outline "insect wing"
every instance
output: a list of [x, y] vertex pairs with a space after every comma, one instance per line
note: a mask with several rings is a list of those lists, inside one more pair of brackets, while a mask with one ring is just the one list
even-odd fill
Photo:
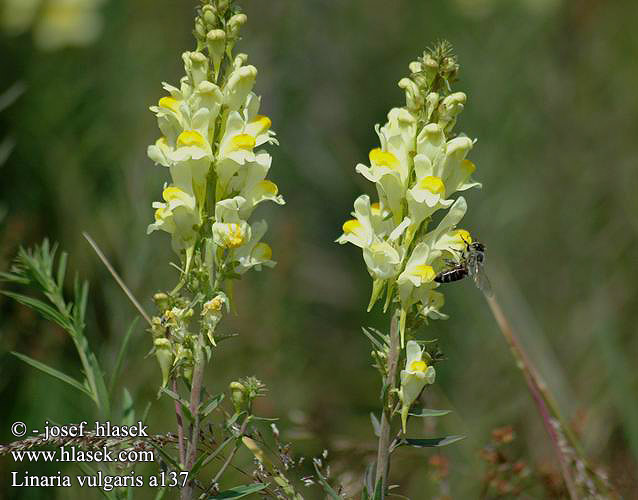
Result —
[[483, 268], [479, 267], [477, 272], [473, 276], [474, 281], [477, 287], [487, 296], [492, 296], [493, 294], [490, 282]]
[[471, 255], [468, 261], [468, 268], [471, 275], [476, 285], [482, 292], [488, 296], [492, 295], [491, 285], [483, 267], [483, 259], [476, 255]]

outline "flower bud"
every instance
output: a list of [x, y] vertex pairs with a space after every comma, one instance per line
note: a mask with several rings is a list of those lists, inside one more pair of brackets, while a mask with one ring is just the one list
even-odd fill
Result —
[[197, 18], [195, 24], [195, 31], [196, 37], [199, 41], [200, 40], [204, 39], [206, 34], [206, 27], [204, 22], [201, 18]]
[[217, 13], [215, 7], [212, 5], [205, 5], [202, 9], [202, 17], [205, 22], [207, 26], [215, 26], [217, 23]]
[[235, 409], [239, 413], [242, 409], [246, 399], [246, 387], [238, 381], [234, 381], [230, 383], [229, 387], [231, 391], [232, 399]]
[[248, 60], [248, 55], [244, 53], [240, 53], [235, 56], [235, 58], [233, 61], [233, 66], [235, 69], [239, 69], [243, 66], [245, 66]]
[[456, 117], [462, 112], [467, 98], [465, 93], [461, 92], [456, 92], [446, 97], [441, 103], [438, 108], [439, 116], [439, 124], [443, 127], [446, 132], [453, 127], [456, 121]]
[[421, 73], [419, 72], [423, 71], [423, 66], [421, 62], [417, 61], [412, 61], [409, 65], [409, 69], [412, 74]]
[[228, 22], [229, 33], [231, 37], [236, 38], [238, 37], [241, 28], [247, 21], [247, 16], [242, 13], [232, 16]]
[[428, 85], [431, 85], [435, 78], [439, 70], [439, 66], [438, 63], [431, 54], [425, 54], [422, 61], [423, 69], [426, 75], [428, 81]]
[[222, 60], [224, 56], [226, 41], [226, 34], [224, 30], [216, 29], [208, 32], [207, 36], [206, 36], [209, 53], [213, 61], [215, 78], [215, 82], [218, 77]]
[[173, 363], [173, 358], [174, 358], [170, 341], [165, 338], [157, 338], [154, 340], [155, 354], [161, 369], [162, 377], [162, 386], [165, 387], [168, 381]]
[[423, 98], [418, 87], [415, 82], [408, 78], [404, 78], [399, 81], [399, 87], [405, 91], [406, 95], [406, 105], [409, 110], [413, 112], [417, 112], [423, 107], [424, 103]]
[[226, 12], [228, 10], [229, 4], [229, 0], [219, 0], [217, 3], [217, 10], [219, 14], [219, 15], [223, 16]]
[[435, 92], [430, 92], [426, 97], [426, 119], [428, 122], [431, 118], [433, 113], [437, 108], [440, 98], [439, 94]]
[[153, 299], [158, 310], [161, 311], [168, 309], [169, 305], [169, 298], [167, 294], [162, 292], [157, 292], [159, 293], [154, 294]]

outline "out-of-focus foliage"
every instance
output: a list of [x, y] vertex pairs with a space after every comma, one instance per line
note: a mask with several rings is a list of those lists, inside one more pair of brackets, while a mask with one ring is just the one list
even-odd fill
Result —
[[45, 50], [53, 50], [70, 46], [82, 46], [90, 44], [99, 36], [102, 26], [102, 20], [98, 9], [104, 0], [1, 0], [0, 5], [0, 24], [6, 33], [16, 35], [32, 29], [35, 43], [38, 48]]
[[[222, 390], [231, 380], [253, 373], [274, 390], [261, 403], [260, 414], [288, 414], [280, 426], [283, 436], [308, 456], [329, 447], [332, 477], [354, 492], [375, 445], [368, 413], [378, 406], [377, 380], [359, 326], [387, 327], [378, 313], [366, 314], [369, 280], [357, 251], [332, 244], [355, 195], [370, 188], [352, 169], [376, 143], [371, 124], [384, 121], [387, 109], [401, 103], [402, 93], [395, 83], [414, 55], [440, 37], [452, 41], [463, 69], [458, 87], [470, 96], [459, 125], [478, 141], [472, 152], [485, 191], [468, 194], [473, 210], [466, 223], [487, 246], [487, 268], [493, 287], [567, 415], [572, 419], [592, 460], [607, 465], [611, 480], [627, 497], [637, 489], [635, 472], [638, 455], [638, 375], [631, 365], [638, 352], [635, 330], [638, 309], [637, 210], [638, 64], [637, 4], [628, 0], [419, 1], [243, 0], [250, 22], [239, 45], [260, 69], [258, 90], [283, 146], [272, 153], [278, 168], [272, 177], [288, 198], [285, 209], [260, 209], [271, 225], [271, 241], [278, 267], [236, 287], [238, 315], [231, 328], [242, 332], [241, 341], [221, 347], [219, 365], [227, 367], [224, 380], [206, 382]], [[165, 180], [145, 154], [157, 131], [148, 107], [161, 96], [156, 82], [180, 78], [180, 61], [171, 55], [192, 48], [191, 25], [195, 2], [113, 0], [100, 6], [104, 31], [92, 46], [42, 53], [27, 34], [1, 37], [0, 93], [20, 80], [27, 92], [0, 113], [0, 138], [12, 136], [16, 145], [1, 168], [0, 205], [8, 210], [0, 225], [0, 268], [5, 271], [19, 244], [28, 245], [49, 236], [70, 252], [70, 264], [93, 283], [86, 332], [105, 369], [115, 363], [119, 343], [135, 313], [79, 233], [86, 229], [98, 242], [138, 298], [150, 309], [151, 293], [175, 281], [177, 271], [163, 264], [172, 256], [161, 235], [145, 236], [153, 199]], [[524, 384], [480, 296], [470, 282], [450, 285], [445, 309], [453, 319], [433, 325], [448, 358], [437, 365], [437, 388], [426, 401], [428, 407], [453, 408], [455, 412], [433, 424], [424, 419], [425, 433], [465, 434], [468, 438], [441, 451], [448, 461], [446, 481], [454, 498], [477, 498], [484, 472], [478, 453], [496, 426], [513, 425], [517, 432], [516, 454], [537, 470], [555, 470], [552, 453]], [[71, 389], [51, 381], [7, 354], [14, 350], [81, 376], [65, 334], [4, 299], [0, 302], [2, 342], [0, 440], [10, 442], [9, 425], [16, 420], [40, 426], [44, 415], [59, 422], [78, 422], [88, 406]], [[122, 374], [142, 412], [145, 401], [154, 398], [159, 375], [153, 360], [143, 360], [151, 340], [141, 333], [133, 338]], [[399, 449], [391, 471], [411, 499], [439, 492], [427, 451]], [[96, 491], [6, 490], [2, 498], [68, 498], [73, 492], [90, 498]], [[160, 416], [147, 422], [155, 433], [174, 429], [170, 404], [158, 405]], [[23, 468], [3, 458], [0, 473]], [[33, 463], [30, 473], [49, 469]]]

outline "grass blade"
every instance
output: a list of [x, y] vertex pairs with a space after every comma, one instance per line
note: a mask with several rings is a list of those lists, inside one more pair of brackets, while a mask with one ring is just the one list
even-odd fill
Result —
[[88, 233], [84, 232], [83, 235], [92, 247], [100, 259], [111, 274], [117, 283], [127, 296], [131, 302], [150, 326], [152, 326], [151, 319], [134, 296], [130, 290], [119, 276], [98, 246]]

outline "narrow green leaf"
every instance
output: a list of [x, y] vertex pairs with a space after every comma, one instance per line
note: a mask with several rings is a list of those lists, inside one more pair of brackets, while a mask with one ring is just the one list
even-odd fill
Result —
[[109, 387], [109, 394], [112, 394], [114, 387], [116, 381], [119, 375], [125, 354], [132, 334], [137, 326], [140, 317], [136, 317], [131, 323], [122, 341], [116, 360], [111, 376]]
[[190, 420], [193, 421], [193, 416], [190, 410], [190, 406], [188, 402], [180, 398], [178, 394], [171, 390], [165, 387], [161, 387], [159, 392], [164, 393], [179, 404], [180, 404], [185, 416]]
[[367, 466], [364, 475], [364, 486], [363, 491], [365, 494], [365, 498], [370, 499], [374, 491], [374, 479], [376, 468], [376, 460]]
[[209, 401], [202, 404], [203, 408], [201, 412], [203, 418], [207, 417], [210, 413], [216, 409], [225, 397], [225, 393], [221, 393], [217, 395], [212, 397], [211, 397]]
[[373, 500], [382, 500], [383, 498], [383, 482], [380, 478], [376, 485], [374, 493]]
[[149, 443], [152, 447], [158, 451], [158, 452], [163, 458], [165, 460], [175, 469], [178, 471], [182, 471], [182, 467], [178, 464], [176, 460], [171, 457], [168, 453], [159, 446], [154, 444], [151, 440]]
[[244, 497], [251, 494], [256, 493], [266, 488], [268, 484], [258, 483], [256, 484], [242, 485], [223, 491], [216, 495], [209, 497], [209, 499], [236, 499]]
[[366, 337], [370, 340], [373, 345], [377, 350], [381, 350], [389, 344], [388, 339], [379, 332], [373, 329], [369, 329], [362, 327], [362, 331]]
[[60, 326], [67, 331], [71, 330], [72, 327], [62, 314], [50, 306], [39, 300], [25, 295], [7, 291], [0, 291], [4, 295], [9, 297], [24, 305], [33, 309], [40, 313], [46, 319], [52, 321]]
[[164, 487], [160, 489], [159, 489], [156, 495], [154, 500], [162, 500], [163, 496], [164, 497], [167, 490], [167, 489], [168, 488]]
[[80, 391], [92, 399], [94, 399], [91, 393], [77, 380], [49, 366], [23, 354], [15, 352], [10, 352], [15, 356], [24, 362], [37, 369], [71, 386]]
[[62, 252], [59, 259], [58, 264], [57, 278], [56, 280], [57, 286], [60, 290], [63, 288], [65, 275], [66, 275], [66, 271], [68, 255], [66, 252]]
[[415, 417], [437, 417], [446, 415], [452, 412], [449, 410], [441, 410], [421, 408], [416, 408], [408, 414]]
[[129, 426], [133, 425], [135, 421], [135, 417], [134, 402], [127, 388], [123, 388], [123, 412], [122, 421], [123, 425]]
[[432, 447], [440, 447], [448, 445], [461, 440], [466, 436], [458, 435], [444, 437], [424, 439], [406, 438], [401, 439], [394, 447], [393, 449], [404, 445], [421, 448]]
[[252, 415], [251, 414], [248, 418], [252, 421], [274, 422], [280, 421], [279, 420], [279, 418], [271, 418], [263, 417]]
[[203, 467], [209, 463], [218, 456], [229, 443], [235, 441], [236, 437], [229, 437], [216, 448], [212, 453], [208, 454], [201, 454], [191, 470], [190, 476], [196, 477], [197, 472]]
[[3, 281], [10, 282], [18, 284], [27, 285], [30, 283], [30, 280], [27, 278], [14, 273], [0, 272], [0, 280]]

